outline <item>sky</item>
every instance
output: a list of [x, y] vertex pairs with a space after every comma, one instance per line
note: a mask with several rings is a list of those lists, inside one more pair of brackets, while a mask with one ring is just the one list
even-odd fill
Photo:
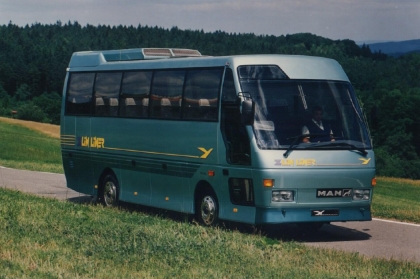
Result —
[[20, 26], [31, 25], [35, 23], [48, 24], [54, 24], [58, 21], [64, 23], [76, 21], [83, 26], [87, 24], [93, 25], [128, 26], [156, 26], [168, 29], [175, 27], [185, 30], [204, 30], [204, 32], [213, 32], [219, 30], [229, 33], [252, 33], [258, 35], [272, 35], [276, 36], [299, 33], [310, 33], [334, 40], [343, 39], [349, 39], [357, 42], [386, 41], [401, 41], [415, 39], [420, 39], [420, 0], [267, 0], [263, 1], [247, 0], [117, 0], [0, 0], [0, 25], [6, 25], [10, 22]]

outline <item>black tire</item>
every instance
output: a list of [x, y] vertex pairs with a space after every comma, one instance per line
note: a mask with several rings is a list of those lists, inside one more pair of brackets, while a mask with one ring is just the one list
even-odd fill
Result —
[[206, 226], [214, 226], [218, 224], [218, 204], [216, 196], [213, 191], [208, 190], [199, 195], [196, 202], [196, 217], [200, 223]]
[[100, 190], [99, 195], [99, 201], [105, 206], [109, 207], [116, 206], [118, 205], [119, 189], [119, 185], [117, 180], [114, 175], [110, 174], [107, 174], [102, 181]]

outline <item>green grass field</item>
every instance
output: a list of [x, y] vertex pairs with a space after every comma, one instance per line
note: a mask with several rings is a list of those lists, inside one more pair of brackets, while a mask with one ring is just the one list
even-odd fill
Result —
[[[187, 218], [169, 218], [167, 213], [159, 214], [134, 207], [110, 208], [89, 204], [79, 204], [38, 197], [0, 188], [0, 278], [229, 278], [420, 278], [420, 265], [415, 263], [376, 259], [369, 259], [356, 253], [346, 253], [333, 250], [311, 248], [293, 241], [285, 241], [269, 236], [253, 227], [240, 231], [223, 228], [206, 228], [193, 223], [186, 222]], [[0, 165], [16, 168], [62, 173], [59, 139], [50, 137], [40, 132], [0, 121]], [[420, 181], [385, 178], [379, 178], [375, 188], [372, 210], [375, 217], [420, 223]]]
[[420, 224], [420, 180], [415, 181], [406, 179], [380, 177], [378, 179], [378, 183], [374, 190], [372, 208], [373, 216], [379, 218], [396, 220]]
[[209, 228], [179, 220], [165, 218], [133, 209], [121, 208], [105, 208], [101, 206], [87, 205], [36, 197], [10, 190], [0, 189], [0, 278], [249, 278], [420, 278], [420, 264], [390, 260], [369, 259], [356, 253], [346, 253], [333, 250], [311, 248], [293, 241], [284, 241], [266, 237], [255, 232], [243, 232], [218, 228]]
[[23, 126], [0, 121], [0, 165], [13, 168], [20, 169], [51, 172], [59, 173], [63, 173], [60, 149], [60, 140], [47, 135], [39, 131], [32, 129]]

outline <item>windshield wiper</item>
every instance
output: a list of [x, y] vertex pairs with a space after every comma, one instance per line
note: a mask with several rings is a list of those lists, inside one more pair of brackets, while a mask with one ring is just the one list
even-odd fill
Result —
[[302, 134], [297, 136], [288, 138], [286, 139], [289, 140], [294, 139], [292, 143], [291, 143], [289, 147], [283, 155], [286, 159], [287, 158], [289, 154], [293, 149], [293, 148], [299, 140], [303, 140], [301, 139], [308, 137], [322, 136], [324, 134]]
[[[337, 142], [331, 141], [333, 142], [325, 142], [319, 143], [318, 147], [337, 146], [347, 146], [351, 148], [351, 150], [356, 150], [360, 152], [365, 157], [368, 153], [365, 149], [361, 147], [357, 147], [356, 145], [350, 143], [344, 142]], [[289, 147], [283, 155], [286, 159], [288, 157], [290, 153], [294, 148], [297, 144], [298, 141], [304, 139], [302, 138], [309, 137], [324, 136], [324, 134], [304, 134], [293, 137], [292, 137], [286, 139], [289, 140], [293, 139], [293, 141], [290, 145]], [[311, 143], [305, 143], [309, 145], [304, 148], [314, 147], [314, 143], [310, 144]]]
[[346, 146], [351, 147], [351, 150], [356, 150], [362, 153], [363, 156], [366, 156], [368, 153], [365, 149], [361, 147], [357, 147], [356, 145], [350, 143], [344, 142], [329, 142], [324, 145], [324, 144], [321, 146]]

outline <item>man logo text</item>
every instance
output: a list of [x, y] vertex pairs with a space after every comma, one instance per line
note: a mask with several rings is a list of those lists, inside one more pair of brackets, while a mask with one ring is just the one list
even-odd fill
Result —
[[317, 192], [316, 197], [327, 197], [325, 198], [332, 197], [351, 197], [352, 195], [352, 190], [350, 189], [317, 189]]

